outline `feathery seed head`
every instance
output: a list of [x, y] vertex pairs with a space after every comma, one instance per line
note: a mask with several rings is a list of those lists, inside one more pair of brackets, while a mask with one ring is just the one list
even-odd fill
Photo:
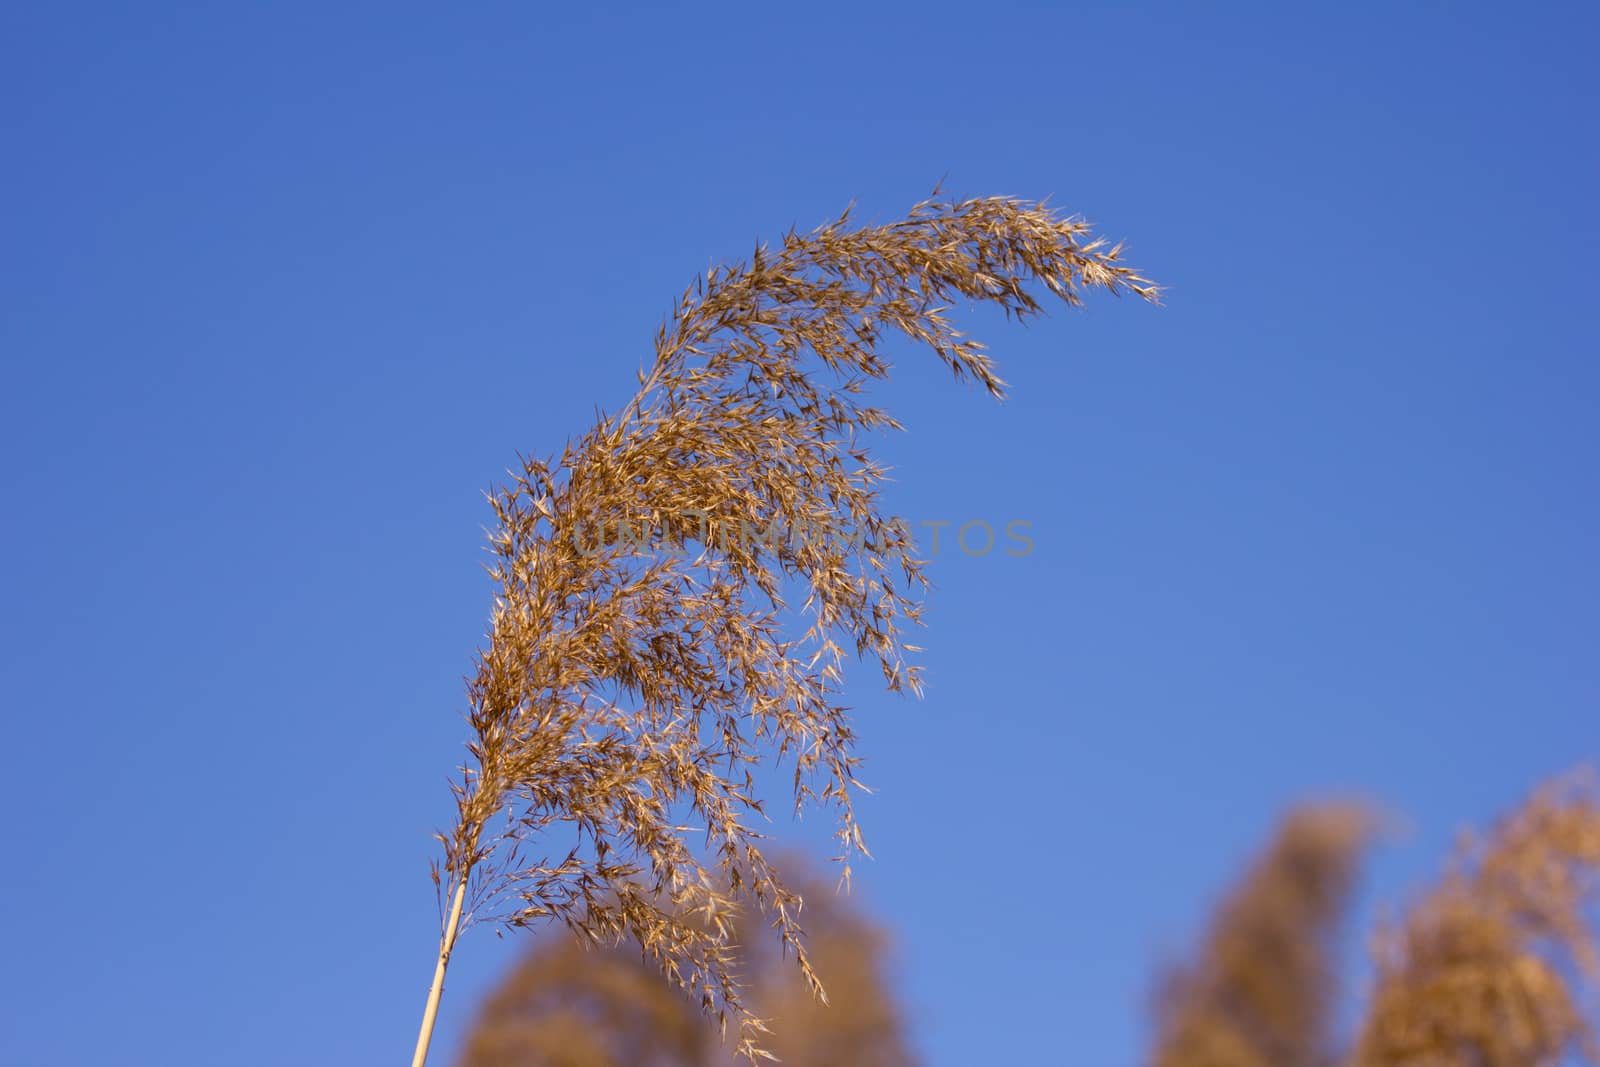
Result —
[[[745, 1053], [756, 1055], [760, 1022], [740, 1005], [729, 931], [734, 895], [747, 890], [766, 907], [808, 981], [820, 993], [796, 920], [799, 900], [769, 864], [750, 819], [763, 813], [751, 769], [784, 758], [794, 761], [794, 804], [833, 808], [842, 860], [863, 846], [851, 805], [858, 763], [847, 708], [838, 701], [847, 658], [875, 660], [890, 690], [919, 690], [919, 667], [907, 662], [901, 628], [916, 621], [925, 574], [907, 529], [879, 507], [883, 471], [867, 459], [861, 435], [899, 423], [860, 401], [863, 384], [889, 374], [878, 344], [889, 335], [909, 337], [998, 398], [1005, 388], [984, 348], [955, 330], [944, 314], [958, 298], [991, 303], [1022, 320], [1043, 311], [1030, 284], [1071, 306], [1091, 287], [1156, 299], [1159, 291], [1077, 221], [1021, 200], [924, 201], [897, 223], [848, 229], [846, 215], [806, 236], [791, 232], [744, 263], [713, 268], [685, 292], [660, 330], [634, 399], [548, 461], [528, 459], [490, 499], [498, 523], [490, 539], [497, 594], [487, 642], [468, 684], [471, 760], [455, 787], [459, 819], [444, 841], [443, 885], [469, 879], [473, 914], [524, 927], [553, 917], [600, 942], [633, 937], [676, 982], [700, 992], [709, 1011], [740, 1024]], [[609, 522], [649, 529], [683, 551], [650, 553], [642, 542], [584, 541], [584, 525]], [[837, 537], [706, 537], [707, 517], [721, 530], [827, 530]], [[796, 627], [783, 595], [787, 588], [804, 593]], [[703, 835], [704, 853], [692, 848], [687, 820]]]

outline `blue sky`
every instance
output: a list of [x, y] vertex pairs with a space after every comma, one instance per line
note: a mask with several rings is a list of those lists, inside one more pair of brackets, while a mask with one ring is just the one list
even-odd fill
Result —
[[[487, 617], [482, 495], [520, 452], [548, 453], [625, 399], [659, 318], [697, 271], [858, 201], [863, 219], [893, 219], [944, 178], [953, 194], [1039, 196], [1090, 218], [1171, 291], [1164, 309], [1105, 299], [1023, 329], [973, 315], [1014, 391], [998, 406], [906, 350], [882, 398], [910, 427], [880, 450], [898, 468], [890, 504], [913, 520], [1032, 522], [1029, 557], [940, 555], [932, 569], [926, 700], [891, 699], [858, 673], [870, 845], [858, 891], [897, 932], [905, 994], [930, 1067], [991, 1063], [1136, 1064], [1153, 964], [1186, 946], [1215, 897], [1287, 803], [1333, 792], [1371, 795], [1410, 821], [1373, 859], [1358, 918], [1415, 890], [1462, 826], [1510, 806], [1537, 780], [1593, 756], [1600, 678], [1595, 331], [1595, 14], [1584, 4], [1099, 5], [707, 5], [589, 10], [507, 4], [9, 4], [0, 16], [0, 108], [7, 146], [0, 225], [0, 513], [6, 948], [0, 1064], [386, 1064], [409, 1054], [436, 947], [430, 833], [451, 815], [445, 778], [462, 754], [462, 678]], [[435, 1049], [447, 1063], [474, 1005], [520, 944], [477, 929], [457, 952]]]

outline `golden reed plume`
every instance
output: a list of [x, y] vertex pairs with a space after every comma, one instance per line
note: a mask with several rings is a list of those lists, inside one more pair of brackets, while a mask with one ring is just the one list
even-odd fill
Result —
[[1440, 885], [1399, 923], [1380, 933], [1377, 984], [1351, 1067], [1555, 1067], [1577, 1054], [1590, 1064], [1599, 1061], [1590, 1017], [1581, 1007], [1578, 980], [1600, 977], [1592, 915], [1600, 899], [1600, 794], [1592, 773], [1584, 770], [1545, 784], [1483, 842], [1468, 842]]
[[1378, 931], [1376, 980], [1351, 1052], [1341, 1055], [1329, 1024], [1337, 993], [1328, 942], [1345, 905], [1357, 861], [1375, 823], [1356, 807], [1307, 808], [1289, 816], [1276, 840], [1218, 912], [1199, 961], [1167, 982], [1158, 1008], [1158, 1038], [1151, 1067], [1384, 1067], [1544, 1067], [1599, 1062], [1592, 1001], [1585, 1004], [1583, 986], [1600, 977], [1600, 952], [1592, 923], [1600, 897], [1600, 789], [1587, 769], [1551, 780], [1482, 840], [1468, 839], [1440, 883], [1402, 918]]
[[[797, 924], [798, 898], [770, 866], [748, 821], [763, 811], [751, 768], [792, 758], [794, 804], [832, 807], [843, 860], [862, 843], [850, 804], [857, 763], [848, 711], [838, 700], [845, 660], [859, 655], [877, 662], [890, 689], [918, 689], [901, 626], [916, 621], [924, 574], [906, 526], [883, 513], [877, 491], [884, 471], [867, 456], [860, 435], [897, 422], [859, 399], [864, 382], [888, 376], [879, 341], [896, 334], [927, 346], [954, 372], [999, 397], [1004, 389], [981, 345], [956, 331], [943, 314], [956, 299], [991, 303], [1023, 320], [1043, 310], [1030, 285], [1071, 306], [1088, 287], [1156, 299], [1158, 290], [1091, 235], [1086, 224], [1030, 202], [992, 198], [921, 203], [902, 221], [851, 229], [847, 215], [803, 237], [791, 231], [776, 249], [757, 247], [749, 262], [714, 269], [689, 289], [658, 333], [635, 397], [548, 462], [529, 459], [492, 498], [495, 604], [487, 641], [468, 684], [471, 757], [454, 789], [458, 816], [436, 870], [444, 931], [413, 1064], [422, 1067], [456, 935], [476, 916], [519, 928], [555, 918], [595, 942], [630, 938], [721, 1022], [736, 1021], [744, 1054], [757, 1055], [760, 1020], [741, 1005], [730, 936], [734, 896], [747, 892], [767, 911], [810, 986], [821, 991]], [[803, 598], [803, 633], [786, 630], [785, 594]], [[704, 833], [705, 853], [690, 849], [688, 822]], [[609, 524], [624, 536], [595, 536]]]
[[[632, 946], [593, 948], [569, 936], [544, 936], [484, 1002], [457, 1067], [730, 1067], [739, 1060], [707, 1023], [698, 1005], [671, 984]], [[767, 1046], [786, 1067], [916, 1067], [886, 970], [887, 937], [811, 872], [786, 859], [778, 865], [805, 899], [804, 922], [812, 962], [832, 993], [828, 1005], [813, 997], [795, 967], [758, 934], [763, 923], [746, 909], [735, 921], [745, 953], [746, 998], [772, 1024]]]
[[1157, 1040], [1150, 1067], [1324, 1067], [1329, 1062], [1331, 1006], [1336, 970], [1332, 963], [1332, 946], [1363, 851], [1375, 824], [1368, 810], [1354, 805], [1329, 805], [1296, 810], [1282, 822], [1272, 843], [1217, 912], [1197, 962], [1167, 978], [1157, 1004]]

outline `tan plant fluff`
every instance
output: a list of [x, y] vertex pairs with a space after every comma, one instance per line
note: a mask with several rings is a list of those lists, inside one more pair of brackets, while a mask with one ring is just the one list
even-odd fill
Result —
[[1154, 1067], [1316, 1067], [1329, 1062], [1331, 1001], [1336, 974], [1331, 962], [1331, 939], [1346, 908], [1358, 864], [1375, 822], [1365, 809], [1351, 805], [1329, 805], [1293, 811], [1281, 824], [1274, 840], [1218, 910], [1198, 960], [1168, 978], [1157, 1003], [1157, 1044], [1148, 1062]]
[[1592, 915], [1600, 897], [1600, 793], [1592, 773], [1582, 772], [1545, 784], [1484, 842], [1469, 842], [1441, 884], [1397, 925], [1381, 933], [1375, 992], [1353, 1062], [1355, 1067], [1553, 1067], [1575, 1053], [1591, 1064], [1599, 1061], [1591, 1022], [1582, 1007], [1575, 979], [1600, 977]]
[[[468, 684], [471, 758], [455, 788], [459, 816], [434, 877], [447, 901], [469, 885], [467, 913], [520, 928], [554, 917], [597, 942], [637, 939], [652, 960], [723, 1022], [737, 1021], [742, 1051], [755, 1055], [761, 1023], [741, 1006], [731, 939], [733, 897], [751, 892], [819, 995], [797, 921], [798, 899], [767, 862], [751, 822], [763, 812], [751, 768], [792, 760], [794, 805], [833, 808], [842, 858], [862, 845], [850, 804], [857, 763], [847, 709], [838, 701], [846, 659], [875, 660], [890, 689], [918, 689], [901, 626], [916, 621], [924, 574], [907, 529], [880, 510], [881, 469], [865, 453], [862, 434], [898, 423], [860, 399], [863, 383], [888, 375], [879, 342], [897, 335], [928, 346], [959, 378], [970, 376], [996, 397], [1004, 390], [981, 346], [955, 330], [943, 313], [957, 300], [990, 302], [1023, 319], [1041, 311], [1030, 284], [1072, 306], [1087, 287], [1156, 298], [1158, 291], [1078, 222], [1032, 202], [989, 198], [921, 203], [902, 221], [851, 229], [847, 218], [755, 251], [749, 262], [715, 269], [688, 290], [658, 332], [636, 396], [548, 462], [530, 458], [494, 496], [493, 577], [499, 587], [487, 640]], [[420, 1062], [457, 927], [449, 918], [419, 1052]], [[801, 600], [799, 625], [786, 626], [788, 593]]]
[[[803, 922], [807, 950], [829, 995], [826, 1002], [817, 999], [776, 940], [762, 937], [753, 915], [739, 940], [756, 1010], [772, 1024], [766, 1044], [785, 1067], [917, 1067], [904, 1020], [888, 971], [891, 942], [887, 932], [868, 919], [828, 880], [794, 860], [780, 863], [790, 886], [804, 898]], [[715, 1062], [729, 1064], [725, 1053]]]
[[666, 981], [661, 972], [628, 946], [597, 947], [585, 945], [563, 931], [541, 934], [532, 949], [487, 997], [467, 1038], [457, 1067], [709, 1067], [721, 1047], [716, 1031], [695, 1003]]
[[[634, 946], [595, 948], [552, 932], [542, 937], [483, 1003], [458, 1067], [729, 1067], [738, 1061], [690, 998], [669, 984]], [[806, 901], [803, 916], [808, 945], [817, 970], [831, 991], [830, 1003], [822, 1004], [809, 992], [795, 967], [760, 934], [763, 921], [746, 911], [738, 917], [748, 999], [773, 1026], [768, 1045], [785, 1067], [915, 1067], [898, 1005], [885, 972], [886, 935], [806, 867], [785, 859], [778, 864]]]

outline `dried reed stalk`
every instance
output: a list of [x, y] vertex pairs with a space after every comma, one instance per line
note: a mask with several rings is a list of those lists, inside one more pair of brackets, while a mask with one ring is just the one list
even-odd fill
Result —
[[1600, 979], [1600, 958], [1590, 920], [1600, 899], [1600, 791], [1591, 772], [1579, 772], [1544, 785], [1483, 843], [1468, 842], [1441, 884], [1396, 926], [1380, 932], [1377, 985], [1351, 1067], [1552, 1067], [1577, 1054], [1587, 1063], [1600, 1062], [1592, 1023], [1580, 1007], [1576, 978]]
[[[792, 756], [795, 804], [833, 807], [843, 861], [863, 843], [850, 805], [857, 761], [847, 709], [836, 701], [849, 654], [876, 660], [891, 690], [919, 688], [900, 627], [916, 621], [924, 573], [906, 527], [882, 513], [877, 489], [884, 471], [868, 458], [859, 435], [899, 423], [858, 399], [864, 382], [888, 376], [879, 341], [898, 334], [928, 346], [953, 371], [1000, 397], [1004, 389], [981, 345], [957, 332], [943, 314], [955, 299], [990, 302], [1023, 320], [1043, 310], [1029, 283], [1072, 306], [1089, 287], [1156, 299], [1159, 292], [1077, 221], [1030, 202], [989, 198], [921, 203], [903, 221], [849, 230], [849, 213], [805, 237], [791, 231], [776, 250], [758, 246], [749, 262], [714, 269], [686, 292], [655, 336], [654, 356], [634, 398], [548, 462], [530, 459], [493, 498], [496, 601], [488, 638], [468, 685], [471, 761], [454, 787], [459, 816], [433, 877], [451, 907], [414, 1064], [422, 1065], [448, 959], [460, 925], [489, 915], [514, 928], [555, 917], [594, 941], [634, 937], [672, 981], [692, 991], [718, 1022], [738, 1021], [740, 1051], [755, 1058], [762, 1023], [741, 1005], [730, 940], [733, 896], [748, 891], [766, 909], [813, 991], [822, 994], [794, 919], [799, 900], [768, 864], [747, 819], [763, 814], [750, 768]], [[792, 638], [783, 628], [786, 589], [800, 589], [808, 629]], [[648, 533], [608, 542], [591, 534], [597, 520]], [[701, 859], [686, 840], [694, 820], [714, 858]], [[567, 828], [563, 849], [551, 831]]]
[[1355, 805], [1330, 805], [1293, 811], [1279, 827], [1276, 838], [1218, 910], [1200, 957], [1192, 966], [1168, 976], [1157, 1003], [1157, 1044], [1149, 1063], [1154, 1067], [1319, 1067], [1329, 1061], [1331, 996], [1335, 976], [1330, 943], [1345, 909], [1361, 855], [1375, 823], [1370, 813]]

